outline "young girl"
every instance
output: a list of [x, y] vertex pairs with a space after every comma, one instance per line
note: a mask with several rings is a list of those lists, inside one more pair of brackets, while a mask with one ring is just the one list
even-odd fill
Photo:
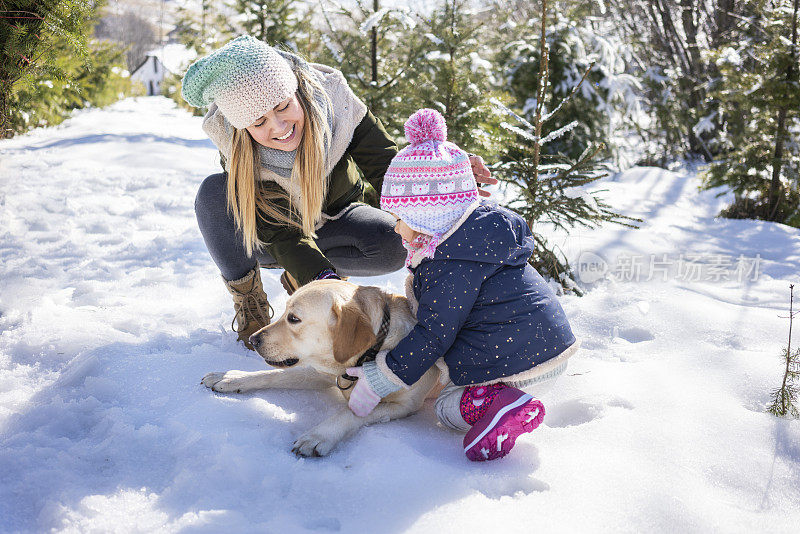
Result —
[[441, 357], [446, 364], [450, 380], [436, 400], [436, 412], [443, 425], [466, 433], [463, 447], [468, 458], [475, 461], [491, 460], [507, 455], [519, 435], [536, 429], [545, 415], [544, 405], [528, 392], [537, 392], [565, 371], [566, 361], [579, 346], [554, 292], [528, 263], [534, 247], [533, 236], [524, 220], [509, 210], [480, 203], [467, 155], [454, 144], [446, 141], [445, 119], [435, 110], [423, 109], [411, 116], [404, 127], [410, 145], [397, 154], [386, 173], [382, 188], [381, 207], [396, 217], [395, 231], [401, 235], [408, 252], [406, 264], [413, 276], [409, 296], [419, 324], [394, 349], [359, 368], [349, 369], [348, 374], [360, 377], [350, 398], [350, 408], [359, 416], [367, 415], [382, 398], [414, 383]]

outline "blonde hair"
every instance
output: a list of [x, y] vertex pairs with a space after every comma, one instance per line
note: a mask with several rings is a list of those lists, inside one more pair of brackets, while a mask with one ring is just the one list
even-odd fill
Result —
[[327, 148], [330, 144], [331, 132], [324, 112], [314, 98], [315, 91], [325, 96], [324, 104], [333, 113], [329, 100], [321, 85], [302, 69], [294, 69], [298, 80], [297, 98], [304, 112], [303, 136], [298, 147], [290, 179], [292, 184], [299, 184], [301, 199], [299, 212], [291, 195], [277, 184], [255, 180], [259, 165], [254, 141], [246, 129], [233, 129], [231, 154], [227, 164], [227, 207], [243, 237], [243, 243], [248, 255], [252, 255], [254, 250], [261, 250], [265, 245], [257, 236], [257, 218], [299, 229], [306, 236], [315, 237], [314, 227], [322, 212], [322, 206], [327, 192], [328, 182], [325, 168]]

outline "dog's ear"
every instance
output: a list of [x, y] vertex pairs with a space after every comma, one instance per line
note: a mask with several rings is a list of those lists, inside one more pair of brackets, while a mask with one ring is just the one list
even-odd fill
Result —
[[334, 308], [338, 320], [334, 327], [333, 338], [333, 355], [335, 360], [340, 363], [344, 363], [354, 356], [361, 354], [371, 347], [376, 341], [376, 337], [373, 331], [369, 318], [362, 309], [360, 299], [354, 298], [342, 305]]

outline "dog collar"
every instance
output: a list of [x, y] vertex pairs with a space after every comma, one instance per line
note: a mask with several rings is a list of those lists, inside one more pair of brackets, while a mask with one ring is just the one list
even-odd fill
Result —
[[[384, 301], [383, 315], [380, 327], [376, 337], [376, 343], [369, 348], [361, 355], [357, 361], [356, 366], [360, 367], [366, 362], [375, 360], [377, 355], [385, 341], [389, 329], [390, 317], [389, 307]], [[350, 389], [359, 378], [348, 375], [345, 371], [341, 376], [337, 377], [336, 384], [339, 389], [343, 391]], [[345, 388], [340, 383], [341, 378], [350, 382]]]

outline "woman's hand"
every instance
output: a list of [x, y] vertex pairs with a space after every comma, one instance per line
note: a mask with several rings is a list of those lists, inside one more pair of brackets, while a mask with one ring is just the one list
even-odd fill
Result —
[[[494, 178], [491, 178], [491, 173], [485, 165], [482, 157], [475, 155], [469, 155], [469, 160], [471, 164], [472, 170], [477, 183], [490, 185], [497, 184], [498, 180]], [[479, 187], [478, 190], [480, 196], [488, 197], [492, 194], [484, 190]]]

